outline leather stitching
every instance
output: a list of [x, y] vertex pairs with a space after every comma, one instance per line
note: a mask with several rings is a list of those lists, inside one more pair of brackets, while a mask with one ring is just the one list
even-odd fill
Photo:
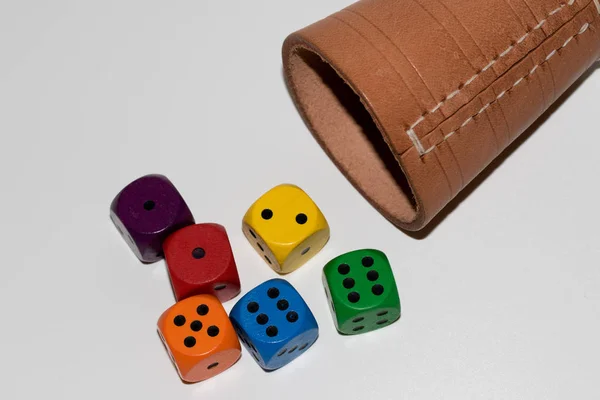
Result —
[[[467, 87], [477, 80], [477, 78], [491, 68], [498, 62], [512, 52], [517, 46], [521, 44], [530, 36], [545, 25], [550, 17], [560, 12], [568, 6], [572, 6], [576, 0], [569, 0], [568, 3], [564, 3], [552, 11], [534, 27], [526, 33], [513, 44], [512, 44], [492, 60], [476, 74], [460, 85], [458, 89], [448, 95], [432, 109], [426, 112], [414, 123], [410, 127], [406, 132], [411, 141], [418, 151], [421, 156], [427, 153], [416, 133], [415, 128], [425, 121], [428, 116], [435, 113], [440, 110], [442, 106], [462, 92]], [[600, 13], [600, 0], [593, 0], [597, 4]]]
[[[395, 63], [394, 63], [370, 40], [354, 26], [340, 17], [335, 14], [330, 17], [343, 23], [352, 29], [370, 44], [386, 61], [394, 71], [402, 82], [409, 88], [409, 90], [413, 97], [417, 97], [403, 75], [398, 69]], [[400, 56], [408, 61], [408, 58], [391, 38], [377, 25], [360, 13], [354, 10], [346, 8], [340, 11], [340, 14], [344, 12], [355, 15], [363, 20], [368, 24], [386, 40], [389, 44], [395, 48]], [[433, 94], [421, 78], [421, 81], [431, 97], [434, 98]], [[419, 72], [412, 63], [409, 62], [414, 72], [419, 76]]]
[[498, 102], [501, 98], [510, 93], [513, 89], [517, 87], [527, 78], [533, 75], [541, 66], [545, 64], [573, 41], [576, 37], [585, 33], [589, 29], [590, 25], [589, 23], [585, 23], [577, 33], [567, 39], [562, 46], [550, 52], [541, 63], [535, 66], [524, 76], [519, 79], [508, 89], [502, 92], [492, 101], [483, 106], [478, 112], [470, 117], [462, 123], [459, 128], [445, 135], [443, 140], [424, 151], [423, 155], [427, 154], [435, 149], [439, 145], [447, 140], [472, 122], [481, 114], [487, 110], [491, 106]]

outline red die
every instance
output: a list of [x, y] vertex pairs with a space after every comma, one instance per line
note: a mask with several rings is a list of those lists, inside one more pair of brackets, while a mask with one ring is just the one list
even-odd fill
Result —
[[199, 294], [211, 294], [218, 298], [223, 303], [240, 293], [240, 281], [232, 249], [225, 228], [219, 224], [207, 223], [187, 226], [171, 234], [163, 243], [163, 250], [172, 285], [177, 301]]

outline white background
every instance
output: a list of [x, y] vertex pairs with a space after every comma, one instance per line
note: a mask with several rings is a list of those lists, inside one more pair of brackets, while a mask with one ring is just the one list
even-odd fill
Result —
[[[305, 128], [288, 95], [282, 79], [280, 51], [284, 36], [347, 5], [349, 0], [157, 1], [4, 1], [0, 7], [0, 108], [1, 240], [3, 253], [0, 282], [0, 399], [24, 399], [298, 399], [597, 399], [600, 352], [600, 219], [598, 179], [600, 71], [591, 72], [531, 133], [461, 196], [427, 234], [415, 239], [396, 229], [367, 204], [335, 168]], [[174, 300], [163, 261], [146, 267], [137, 261], [108, 219], [109, 204], [116, 193], [131, 180], [148, 173], [165, 173], [183, 193], [198, 222], [219, 222], [228, 228], [245, 292], [275, 275], [252, 249], [241, 234], [241, 218], [253, 200], [274, 185], [287, 181], [302, 186], [324, 210], [332, 229], [331, 241], [317, 257], [287, 278], [305, 298], [320, 324], [320, 338], [311, 350], [278, 372], [264, 373], [244, 349], [241, 360], [227, 372], [200, 384], [184, 385], [180, 381], [155, 331], [157, 318]], [[344, 338], [335, 331], [320, 282], [321, 267], [338, 253], [371, 246], [385, 251], [393, 264], [403, 306], [402, 320], [378, 332]], [[229, 311], [236, 299], [225, 304]]]

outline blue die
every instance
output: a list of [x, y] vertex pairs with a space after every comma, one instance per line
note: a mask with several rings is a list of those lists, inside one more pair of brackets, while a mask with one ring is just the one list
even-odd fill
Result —
[[241, 341], [263, 369], [268, 370], [275, 370], [287, 364], [307, 350], [318, 338], [318, 325], [311, 311], [303, 299], [293, 286], [284, 279], [272, 279], [257, 286], [241, 298], [230, 311], [230, 319]]

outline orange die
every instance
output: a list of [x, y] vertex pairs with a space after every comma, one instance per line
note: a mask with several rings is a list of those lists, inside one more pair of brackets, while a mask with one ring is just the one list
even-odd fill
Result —
[[217, 298], [211, 295], [202, 294], [187, 298], [177, 303], [164, 312], [158, 320], [158, 332], [182, 380], [191, 383], [202, 381], [212, 377], [224, 371], [233, 365], [240, 358], [241, 350], [239, 340], [224, 308]]

